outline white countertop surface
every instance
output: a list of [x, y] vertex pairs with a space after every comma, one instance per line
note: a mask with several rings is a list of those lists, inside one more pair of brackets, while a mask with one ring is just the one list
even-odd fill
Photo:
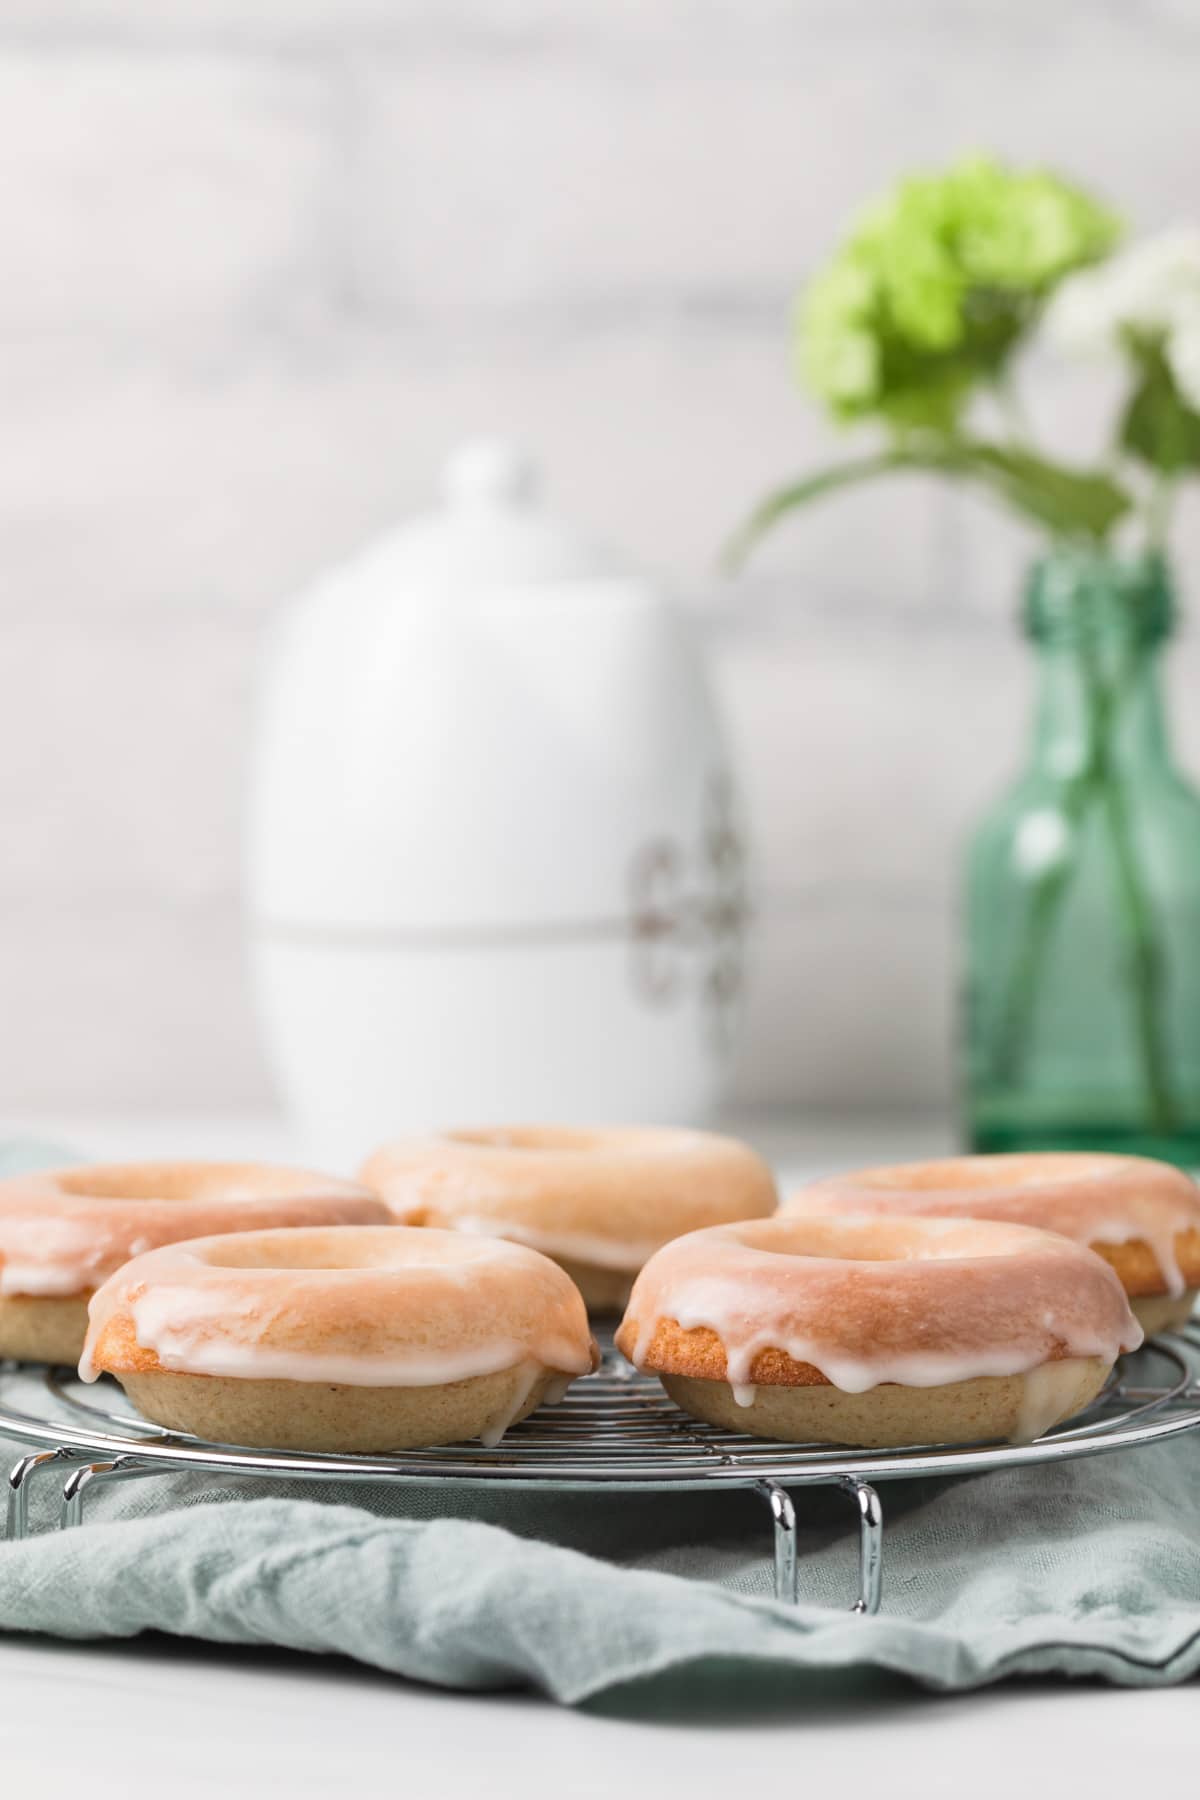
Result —
[[[528, 1695], [459, 1695], [428, 1689], [339, 1661], [268, 1651], [232, 1650], [164, 1639], [95, 1647], [0, 1637], [0, 1763], [10, 1792], [24, 1779], [50, 1795], [68, 1791], [130, 1799], [275, 1791], [300, 1796], [399, 1791], [416, 1799], [479, 1793], [574, 1800], [604, 1795], [728, 1795], [739, 1787], [813, 1794], [824, 1788], [930, 1799], [969, 1792], [974, 1800], [1031, 1792], [1122, 1796], [1170, 1780], [1171, 1787], [1194, 1783], [1200, 1684], [1165, 1690], [1119, 1690], [1092, 1684], [1025, 1681], [965, 1696], [931, 1697], [890, 1679], [812, 1689], [802, 1703], [780, 1704], [765, 1693], [761, 1709], [729, 1715], [711, 1686], [693, 1691], [666, 1717], [613, 1707], [569, 1711]], [[0, 1121], [0, 1136], [40, 1136], [101, 1157], [197, 1155], [288, 1156], [288, 1135], [275, 1120], [197, 1119]], [[946, 1149], [946, 1128], [907, 1120], [862, 1122], [828, 1119], [741, 1125], [774, 1158], [787, 1178], [858, 1162], [893, 1160]]]
[[862, 1800], [1040, 1800], [1047, 1795], [1128, 1796], [1151, 1791], [1186, 1794], [1196, 1779], [1197, 1686], [1145, 1692], [1027, 1682], [966, 1696], [930, 1697], [896, 1684], [843, 1698], [824, 1697], [791, 1712], [776, 1705], [728, 1719], [703, 1699], [692, 1717], [650, 1718], [565, 1710], [531, 1697], [451, 1695], [321, 1659], [157, 1643], [95, 1648], [0, 1641], [0, 1760], [9, 1794], [27, 1776], [29, 1792], [58, 1798], [78, 1779], [80, 1795], [127, 1800], [192, 1800], [192, 1796], [284, 1794], [297, 1797], [402, 1794], [414, 1800], [457, 1800], [458, 1795], [520, 1796], [522, 1800], [669, 1800], [835, 1795]]

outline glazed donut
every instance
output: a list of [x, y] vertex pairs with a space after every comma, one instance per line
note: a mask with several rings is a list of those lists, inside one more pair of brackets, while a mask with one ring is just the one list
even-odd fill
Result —
[[390, 1218], [377, 1197], [357, 1184], [302, 1170], [250, 1163], [160, 1162], [59, 1168], [0, 1180], [0, 1357], [65, 1364], [78, 1362], [87, 1326], [87, 1301], [99, 1284], [130, 1257], [161, 1244], [217, 1232], [306, 1224], [382, 1224]]
[[685, 1232], [719, 1223], [763, 1216], [776, 1210], [777, 1194], [771, 1171], [751, 1149], [736, 1140], [699, 1131], [643, 1128], [580, 1129], [542, 1126], [453, 1130], [431, 1137], [396, 1140], [380, 1149], [363, 1165], [359, 1178], [380, 1193], [402, 1222], [501, 1236], [533, 1247], [556, 1260], [577, 1283], [592, 1311], [619, 1310], [627, 1300], [634, 1275], [660, 1245]]
[[216, 1442], [327, 1452], [380, 1452], [478, 1437], [493, 1446], [510, 1425], [595, 1366], [596, 1354], [580, 1295], [556, 1264], [520, 1245], [410, 1228], [385, 1226], [248, 1232], [165, 1246], [132, 1259], [94, 1294], [80, 1372], [85, 1381], [111, 1372], [146, 1418]]
[[1132, 1156], [1064, 1152], [972, 1156], [866, 1169], [815, 1181], [790, 1198], [782, 1210], [788, 1214], [868, 1213], [968, 1217], [1020, 1223], [1059, 1233], [1091, 1248], [1114, 1267], [1147, 1335], [1180, 1326], [1190, 1315], [1200, 1282], [1200, 1190], [1184, 1171], [1163, 1162]]
[[682, 1410], [730, 1430], [799, 1442], [833, 1442], [873, 1447], [995, 1439], [1027, 1442], [1086, 1406], [1102, 1388], [1118, 1352], [1136, 1348], [1143, 1336], [1114, 1272], [1083, 1247], [1028, 1227], [989, 1222], [914, 1218], [778, 1217], [692, 1233], [661, 1249], [638, 1277], [616, 1343], [639, 1369], [654, 1372]]

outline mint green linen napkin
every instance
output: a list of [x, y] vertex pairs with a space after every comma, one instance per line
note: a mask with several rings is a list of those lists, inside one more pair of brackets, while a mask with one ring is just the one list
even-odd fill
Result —
[[1056, 1672], [1138, 1686], [1180, 1681], [1200, 1669], [1200, 1436], [1051, 1470], [1020, 1470], [946, 1483], [894, 1484], [884, 1493], [887, 1522], [884, 1612], [871, 1620], [848, 1614], [858, 1570], [848, 1507], [801, 1490], [801, 1605], [792, 1608], [772, 1600], [769, 1520], [753, 1495], [522, 1495], [412, 1487], [341, 1487], [318, 1499], [311, 1484], [208, 1483], [190, 1474], [138, 1480], [92, 1493], [86, 1523], [63, 1534], [50, 1529], [59, 1482], [44, 1479], [34, 1497], [35, 1536], [0, 1546], [0, 1629], [93, 1640], [155, 1630], [214, 1641], [340, 1653], [403, 1675], [457, 1689], [531, 1686], [570, 1704], [709, 1666], [731, 1697], [753, 1694], [767, 1668], [791, 1674], [782, 1691], [799, 1692], [806, 1672], [861, 1666], [902, 1673], [934, 1689], [972, 1688], [1011, 1675]]

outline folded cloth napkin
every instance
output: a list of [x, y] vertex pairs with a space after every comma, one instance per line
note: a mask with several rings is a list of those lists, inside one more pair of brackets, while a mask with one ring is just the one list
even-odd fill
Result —
[[885, 1595], [882, 1615], [865, 1620], [846, 1610], [857, 1583], [856, 1529], [844, 1498], [801, 1489], [801, 1605], [772, 1599], [770, 1523], [763, 1500], [749, 1494], [559, 1495], [380, 1484], [330, 1487], [158, 1475], [90, 1489], [85, 1524], [61, 1533], [52, 1529], [59, 1482], [43, 1474], [33, 1488], [33, 1536], [0, 1546], [0, 1628], [98, 1640], [154, 1630], [217, 1641], [339, 1653], [428, 1682], [464, 1689], [531, 1686], [571, 1704], [620, 1688], [625, 1693], [707, 1665], [732, 1703], [758, 1694], [770, 1669], [773, 1692], [794, 1693], [812, 1671], [862, 1667], [901, 1672], [935, 1689], [971, 1688], [1014, 1674], [1061, 1672], [1144, 1686], [1179, 1681], [1200, 1669], [1200, 1436], [1052, 1468], [1018, 1470], [943, 1483], [893, 1483], [885, 1492]]

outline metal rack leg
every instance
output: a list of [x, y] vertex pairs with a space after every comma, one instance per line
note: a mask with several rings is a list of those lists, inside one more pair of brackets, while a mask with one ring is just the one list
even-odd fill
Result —
[[82, 1523], [84, 1496], [87, 1489], [98, 1481], [117, 1480], [145, 1475], [159, 1474], [163, 1471], [151, 1465], [137, 1462], [136, 1459], [122, 1457], [110, 1462], [96, 1462], [79, 1467], [70, 1474], [64, 1484], [60, 1518], [60, 1529], [68, 1529]]
[[[882, 1590], [883, 1513], [876, 1489], [854, 1478], [845, 1478], [840, 1484], [855, 1501], [860, 1520], [859, 1595], [851, 1610], [861, 1616], [875, 1615], [880, 1608]], [[775, 1598], [795, 1605], [798, 1598], [798, 1570], [796, 1512], [790, 1496], [777, 1482], [763, 1479], [756, 1488], [769, 1502], [774, 1526]]]
[[7, 1496], [5, 1535], [8, 1541], [24, 1539], [28, 1533], [29, 1509], [29, 1482], [38, 1471], [60, 1462], [74, 1459], [75, 1452], [61, 1447], [56, 1449], [29, 1453], [18, 1460], [10, 1469], [7, 1480], [8, 1491]]
[[774, 1526], [774, 1570], [776, 1599], [795, 1604], [798, 1596], [797, 1579], [796, 1516], [793, 1502], [785, 1490], [773, 1481], [765, 1480], [757, 1484], [758, 1490], [767, 1500], [771, 1510]]
[[860, 1520], [860, 1592], [852, 1610], [862, 1616], [871, 1616], [879, 1611], [882, 1594], [883, 1518], [882, 1507], [876, 1490], [867, 1483], [848, 1476], [841, 1484], [856, 1502]]

